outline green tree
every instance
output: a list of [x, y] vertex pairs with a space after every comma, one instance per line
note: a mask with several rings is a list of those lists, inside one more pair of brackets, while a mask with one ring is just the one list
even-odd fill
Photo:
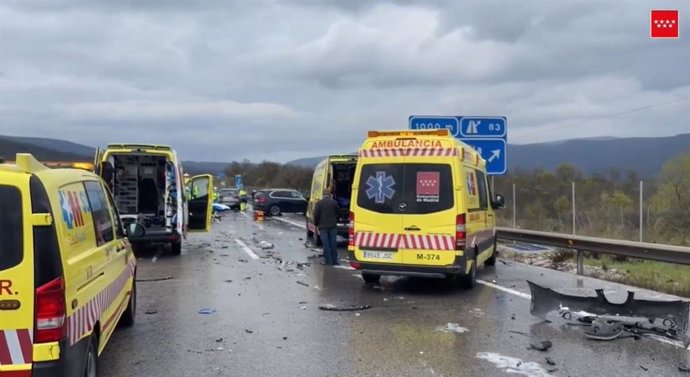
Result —
[[657, 192], [652, 201], [655, 208], [659, 213], [664, 228], [669, 235], [681, 243], [688, 244], [690, 233], [690, 153], [671, 160], [664, 165], [659, 180], [659, 187]]

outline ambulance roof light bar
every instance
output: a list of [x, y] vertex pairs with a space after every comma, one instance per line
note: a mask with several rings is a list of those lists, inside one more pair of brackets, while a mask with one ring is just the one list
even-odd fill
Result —
[[368, 131], [368, 137], [371, 138], [379, 137], [396, 136], [406, 137], [423, 136], [449, 136], [450, 134], [448, 129], [435, 129], [433, 130], [415, 130], [393, 131]]

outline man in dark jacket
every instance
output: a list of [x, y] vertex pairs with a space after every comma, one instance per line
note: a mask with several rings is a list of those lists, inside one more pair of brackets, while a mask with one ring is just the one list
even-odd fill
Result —
[[318, 230], [323, 246], [325, 262], [326, 265], [338, 265], [337, 238], [337, 224], [339, 217], [339, 211], [338, 203], [331, 197], [331, 193], [326, 190], [323, 194], [323, 198], [317, 202], [314, 211], [314, 225]]

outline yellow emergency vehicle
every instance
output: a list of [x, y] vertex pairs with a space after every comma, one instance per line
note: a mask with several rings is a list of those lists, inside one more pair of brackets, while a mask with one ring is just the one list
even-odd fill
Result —
[[192, 195], [186, 195], [186, 178], [176, 152], [170, 146], [164, 145], [134, 144], [109, 144], [105, 150], [98, 149], [95, 158], [96, 173], [102, 177], [113, 192], [114, 198], [124, 224], [137, 223], [145, 226], [146, 234], [138, 237], [130, 237], [130, 241], [135, 244], [143, 243], [164, 244], [171, 245], [172, 254], [177, 255], [181, 253], [182, 240], [186, 237], [188, 231], [210, 232], [212, 221], [213, 175], [200, 175], [189, 178], [188, 184]]
[[140, 235], [145, 231], [138, 224], [124, 230], [109, 190], [97, 175], [80, 169], [50, 169], [27, 154], [17, 154], [16, 164], [0, 164], [0, 377], [18, 377], [97, 376], [98, 355], [103, 351], [117, 324], [130, 325], [134, 324], [136, 301], [136, 260], [125, 234]]
[[503, 197], [499, 195], [492, 199], [486, 172], [486, 163], [474, 149], [453, 137], [446, 129], [418, 131], [370, 131], [360, 150], [353, 188], [350, 218], [349, 245], [352, 266], [361, 272], [366, 283], [376, 283], [382, 275], [395, 275], [446, 278], [471, 288], [476, 280], [477, 264], [494, 265], [496, 260], [495, 237], [495, 209], [503, 207]]
[[322, 199], [324, 190], [329, 190], [334, 198], [338, 203], [341, 210], [341, 215], [338, 224], [337, 233], [344, 238], [347, 238], [349, 209], [352, 196], [352, 184], [354, 180], [357, 160], [357, 154], [353, 155], [332, 155], [327, 157], [316, 166], [312, 178], [311, 189], [307, 206], [306, 217], [307, 240], [310, 240], [317, 245], [321, 245], [321, 241], [317, 234], [318, 233], [313, 223], [313, 213], [316, 203]]

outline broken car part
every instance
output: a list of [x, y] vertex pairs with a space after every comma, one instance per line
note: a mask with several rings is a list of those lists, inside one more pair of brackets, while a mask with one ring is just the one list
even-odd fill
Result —
[[685, 349], [690, 345], [689, 321], [690, 313], [690, 301], [677, 300], [673, 301], [635, 299], [635, 292], [628, 291], [626, 300], [621, 303], [615, 303], [608, 300], [602, 288], [595, 290], [597, 296], [581, 296], [564, 294], [528, 281], [531, 292], [531, 301], [530, 314], [547, 321], [552, 321], [554, 314], [557, 319], [569, 324], [588, 326], [585, 333], [590, 338], [602, 340], [615, 339], [625, 331], [632, 332], [636, 334], [652, 334], [683, 342]]

